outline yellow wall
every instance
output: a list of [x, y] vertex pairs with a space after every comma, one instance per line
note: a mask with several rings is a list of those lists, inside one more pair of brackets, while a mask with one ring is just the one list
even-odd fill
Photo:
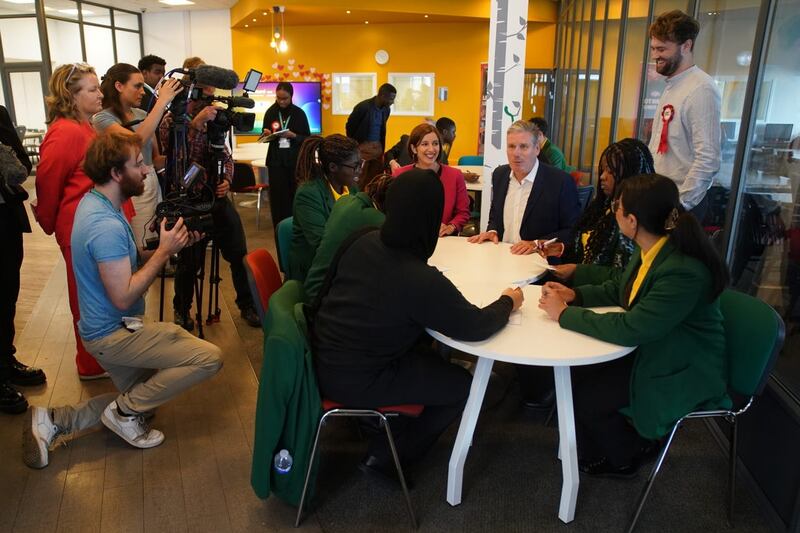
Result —
[[[387, 82], [388, 72], [435, 72], [436, 87], [448, 87], [448, 98], [446, 102], [435, 101], [435, 117], [447, 116], [456, 121], [458, 130], [451, 157], [454, 162], [460, 155], [476, 153], [480, 91], [480, 64], [487, 60], [489, 23], [389, 24], [324, 26], [299, 26], [287, 28], [286, 35], [291, 48], [287, 54], [276, 54], [269, 46], [269, 37], [264, 28], [232, 29], [234, 68], [241, 76], [251, 67], [270, 75], [274, 61], [285, 64], [292, 57], [297, 63], [315, 67], [318, 72], [378, 72], [377, 85]], [[556, 27], [554, 23], [531, 23], [528, 30], [526, 60], [527, 68], [553, 68]], [[421, 121], [423, 117], [391, 116], [387, 126], [387, 143], [389, 147]], [[344, 133], [347, 115], [332, 115], [331, 110], [322, 110], [322, 127], [324, 134]], [[373, 58], [377, 49], [386, 49], [391, 57], [387, 65], [378, 65]]]

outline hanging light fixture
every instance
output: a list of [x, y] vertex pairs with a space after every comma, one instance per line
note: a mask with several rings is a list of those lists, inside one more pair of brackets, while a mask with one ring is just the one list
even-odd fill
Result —
[[[275, 35], [274, 33], [271, 36], [271, 38], [270, 47], [277, 50], [277, 45]], [[270, 11], [271, 24], [270, 25], [271, 30], [269, 30], [273, 33], [275, 28], [274, 21], [274, 11]]]
[[[288, 49], [288, 43], [285, 38], [285, 23], [284, 18], [285, 6], [273, 6], [272, 11], [273, 23], [272, 21], [273, 32], [270, 46], [276, 50], [276, 52], [285, 53]], [[274, 14], [280, 14], [280, 29], [274, 25]]]

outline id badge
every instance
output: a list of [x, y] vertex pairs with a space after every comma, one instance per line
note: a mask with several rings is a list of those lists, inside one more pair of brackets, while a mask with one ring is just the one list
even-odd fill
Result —
[[283, 138], [283, 137], [279, 139], [279, 143], [278, 145], [280, 149], [289, 148], [290, 148], [290, 140], [287, 138]]

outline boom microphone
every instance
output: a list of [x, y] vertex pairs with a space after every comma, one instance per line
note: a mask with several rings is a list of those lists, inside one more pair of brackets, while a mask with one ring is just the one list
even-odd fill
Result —
[[229, 101], [230, 108], [245, 108], [250, 109], [255, 107], [255, 102], [253, 99], [246, 97], [237, 97], [231, 97]]
[[200, 84], [226, 90], [235, 89], [239, 81], [238, 75], [234, 71], [210, 65], [199, 65], [194, 71], [194, 80]]

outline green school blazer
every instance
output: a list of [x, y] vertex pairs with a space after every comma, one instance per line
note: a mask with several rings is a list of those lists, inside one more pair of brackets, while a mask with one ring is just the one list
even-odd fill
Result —
[[[560, 326], [615, 344], [638, 347], [630, 384], [630, 405], [621, 411], [631, 418], [636, 429], [645, 438], [660, 438], [669, 432], [676, 421], [692, 410], [730, 407], [731, 401], [727, 394], [727, 368], [723, 322], [718, 299], [710, 301], [711, 274], [702, 263], [679, 252], [668, 240], [655, 259], [630, 307], [624, 299], [624, 291], [641, 264], [641, 252], [638, 246], [634, 249], [631, 260], [625, 269], [593, 269], [588, 277], [580, 272], [583, 265], [577, 267], [576, 280], [592, 278], [597, 282], [603, 273], [606, 279], [600, 283], [575, 287], [578, 302], [564, 311], [559, 320]], [[625, 307], [625, 312], [597, 314], [586, 307], [613, 306]]]
[[[293, 204], [293, 229], [291, 246], [289, 256], [289, 267], [288, 278], [304, 282], [309, 269], [323, 236], [326, 223], [335, 203], [327, 179], [313, 179], [301, 185], [296, 192]], [[350, 194], [355, 194], [359, 191], [354, 185], [350, 190]]]

